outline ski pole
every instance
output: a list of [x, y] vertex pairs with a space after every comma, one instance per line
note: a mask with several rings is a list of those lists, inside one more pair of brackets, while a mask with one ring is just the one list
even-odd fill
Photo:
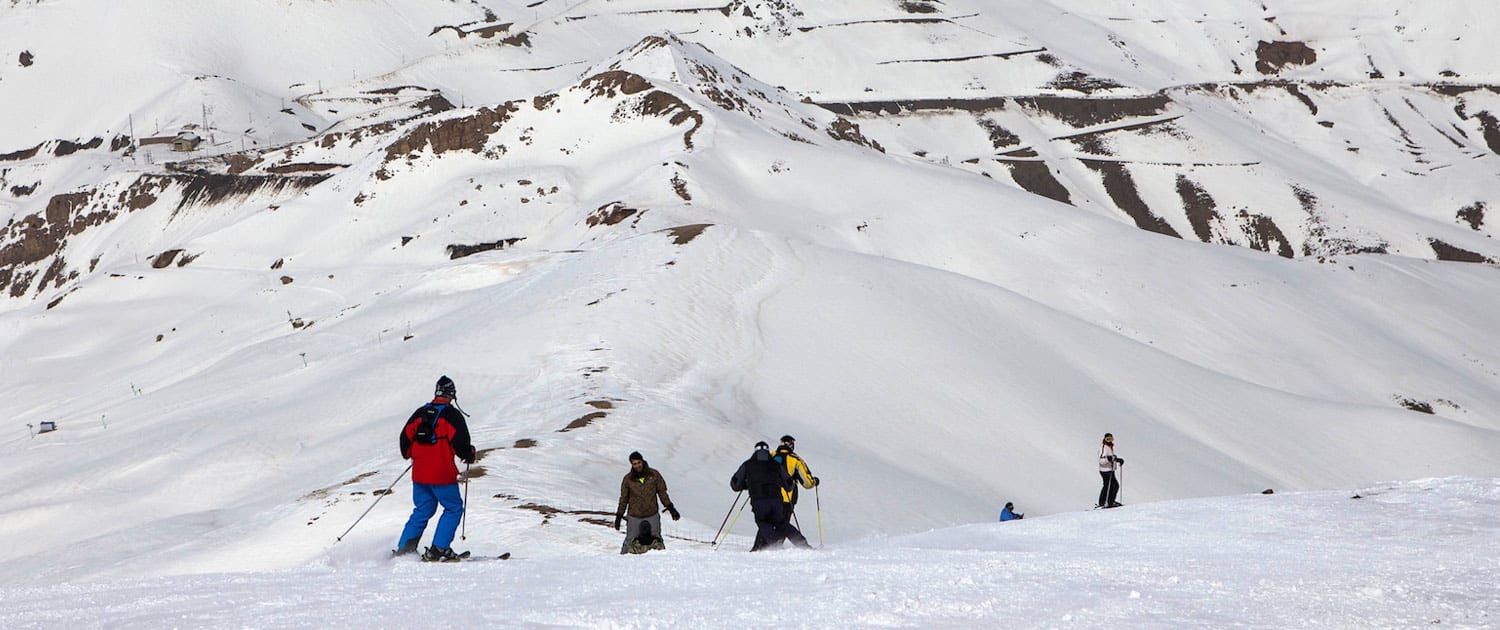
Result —
[[734, 510], [738, 506], [739, 500], [744, 491], [740, 490], [736, 495], [729, 511], [727, 511], [725, 516], [721, 523], [720, 527], [714, 536], [715, 545], [717, 544], [718, 536], [722, 533], [725, 526]]
[[461, 540], [466, 540], [466, 519], [468, 512], [468, 498], [469, 478], [470, 464], [466, 463], [464, 478], [464, 494], [463, 498], [464, 506], [464, 511], [461, 520]]
[[375, 506], [385, 496], [391, 493], [393, 487], [411, 470], [412, 466], [409, 464], [406, 468], [378, 498], [350, 525], [348, 529], [336, 539], [335, 544], [341, 541]]
[[719, 548], [718, 543], [726, 541], [739, 517], [742, 513], [745, 507], [749, 505], [750, 501], [747, 499], [740, 507], [738, 511], [735, 514], [734, 518], [730, 521], [728, 529], [724, 534], [724, 540], [716, 541], [714, 548], [715, 552]]
[[815, 496], [815, 500], [817, 521], [819, 538], [819, 545], [820, 549], [824, 545], [823, 536], [823, 530], [821, 516], [821, 509], [820, 496], [818, 492], [818, 486], [814, 485]]
[[1123, 504], [1123, 479], [1123, 464], [1117, 465], [1117, 477], [1116, 502]]

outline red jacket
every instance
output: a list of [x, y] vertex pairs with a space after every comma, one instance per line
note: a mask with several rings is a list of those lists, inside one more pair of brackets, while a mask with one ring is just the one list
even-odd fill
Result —
[[[403, 459], [413, 459], [412, 478], [414, 482], [431, 485], [449, 485], [457, 482], [458, 470], [454, 461], [455, 457], [471, 463], [476, 455], [463, 414], [446, 398], [435, 398], [431, 403], [416, 410], [404, 425], [400, 438], [400, 448]], [[433, 413], [437, 413], [436, 428], [437, 442], [432, 444], [414, 442], [414, 436], [423, 420], [431, 418]]]

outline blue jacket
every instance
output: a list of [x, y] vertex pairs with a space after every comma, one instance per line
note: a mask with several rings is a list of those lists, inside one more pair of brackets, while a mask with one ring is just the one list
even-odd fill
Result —
[[999, 518], [1001, 522], [1012, 520], [1017, 520], [1023, 518], [1023, 515], [1016, 514], [1009, 508], [1003, 508]]

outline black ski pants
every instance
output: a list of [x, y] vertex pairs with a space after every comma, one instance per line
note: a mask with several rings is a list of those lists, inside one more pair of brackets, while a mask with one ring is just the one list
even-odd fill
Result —
[[786, 527], [786, 513], [784, 509], [784, 505], [779, 496], [751, 498], [751, 506], [758, 530], [751, 551], [758, 551], [769, 546], [778, 545], [787, 538]]
[[1116, 500], [1120, 486], [1115, 473], [1112, 469], [1111, 471], [1100, 471], [1102, 482], [1102, 487], [1099, 496], [1098, 505], [1101, 507], [1108, 507], [1116, 503]]

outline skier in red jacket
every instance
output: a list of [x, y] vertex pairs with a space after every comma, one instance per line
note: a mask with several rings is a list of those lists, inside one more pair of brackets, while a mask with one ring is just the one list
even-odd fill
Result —
[[459, 556], [450, 548], [465, 506], [457, 482], [458, 472], [454, 457], [471, 464], [476, 456], [465, 420], [465, 415], [456, 405], [456, 385], [446, 375], [437, 380], [434, 400], [414, 412], [404, 426], [400, 436], [400, 450], [403, 458], [413, 460], [412, 471], [414, 508], [403, 531], [395, 554], [400, 555], [415, 552], [428, 523], [440, 503], [443, 509], [431, 545], [422, 556], [425, 561], [455, 561]]

